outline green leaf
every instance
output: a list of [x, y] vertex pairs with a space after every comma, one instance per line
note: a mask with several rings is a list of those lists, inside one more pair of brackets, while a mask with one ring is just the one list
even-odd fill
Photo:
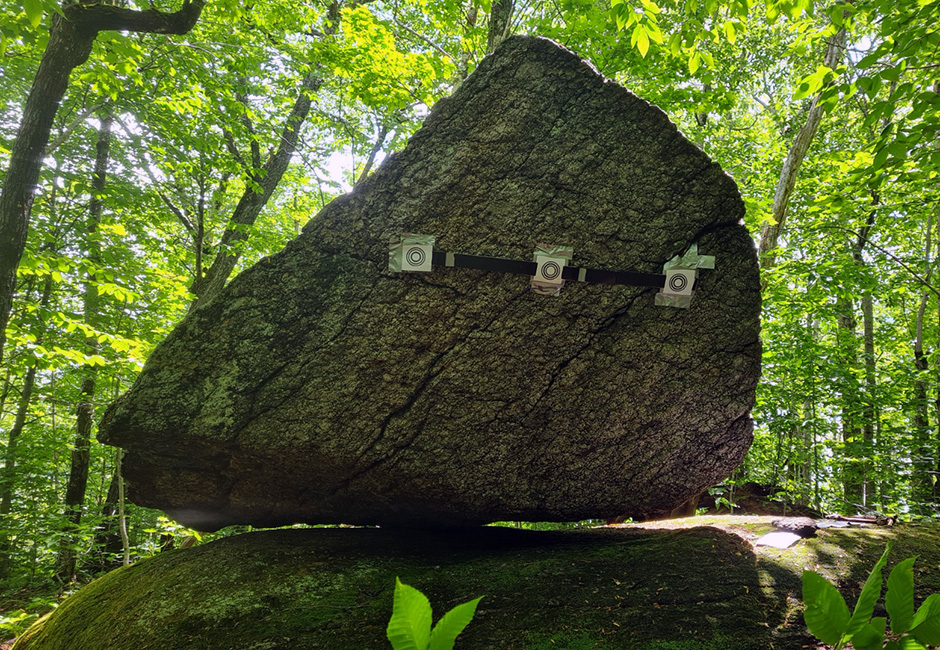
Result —
[[414, 588], [402, 583], [397, 577], [394, 595], [392, 615], [387, 628], [387, 637], [391, 643], [394, 650], [427, 650], [430, 636], [432, 613], [429, 601], [421, 592]]
[[894, 645], [889, 644], [885, 646], [885, 650], [927, 650], [926, 646], [922, 644], [913, 637], [909, 636], [905, 636], [898, 642], [892, 642]]
[[926, 599], [917, 611], [911, 624], [911, 633], [919, 642], [929, 645], [936, 645], [940, 644], [940, 594], [933, 594]]
[[884, 635], [886, 624], [886, 618], [876, 618], [870, 623], [866, 623], [852, 638], [852, 644], [855, 650], [879, 650], [883, 647]]
[[896, 66], [894, 67], [887, 68], [880, 72], [878, 76], [882, 79], [895, 82], [899, 80], [902, 70], [900, 66]]
[[880, 58], [882, 53], [880, 51], [876, 51], [870, 54], [869, 54], [864, 57], [858, 62], [857, 67], [861, 69], [865, 69], [877, 63]]
[[649, 49], [650, 41], [646, 29], [638, 24], [639, 32], [637, 40], [637, 47], [642, 57], [645, 57]]
[[438, 622], [431, 633], [429, 650], [452, 650], [457, 637], [473, 618], [476, 608], [483, 596], [459, 605], [447, 612]]
[[681, 42], [681, 38], [678, 34], [674, 34], [670, 40], [669, 47], [670, 53], [674, 56], [678, 56], [680, 50]]
[[902, 142], [896, 141], [890, 144], [889, 144], [887, 148], [891, 156], [899, 160], [902, 160], [908, 156], [908, 146]]
[[42, 20], [43, 14], [43, 8], [41, 0], [23, 0], [23, 6], [27, 17], [33, 28], [35, 28], [39, 26]]
[[882, 585], [882, 572], [892, 545], [889, 541], [883, 554], [870, 573], [864, 585], [846, 632], [847, 636], [852, 636], [871, 619], [875, 604], [881, 595]]
[[884, 147], [875, 154], [870, 170], [873, 172], [877, 170], [882, 167], [887, 160], [889, 153], [888, 149]]
[[896, 634], [900, 634], [909, 630], [914, 616], [913, 593], [913, 565], [916, 558], [910, 558], [900, 563], [891, 571], [887, 583], [887, 591], [885, 597], [885, 604], [891, 623], [891, 630]]
[[843, 25], [843, 10], [841, 5], [834, 5], [828, 10], [828, 14], [830, 19], [835, 26], [841, 28]]
[[812, 634], [828, 645], [835, 646], [840, 642], [848, 627], [850, 620], [850, 613], [844, 599], [835, 587], [819, 574], [812, 571], [804, 571], [802, 577], [802, 593], [806, 608], [804, 615], [805, 623]]

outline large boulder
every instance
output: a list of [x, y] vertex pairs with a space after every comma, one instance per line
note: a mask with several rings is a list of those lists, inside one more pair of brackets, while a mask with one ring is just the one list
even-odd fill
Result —
[[[733, 180], [682, 135], [663, 112], [598, 74], [590, 65], [547, 39], [514, 36], [503, 43], [448, 99], [440, 101], [411, 141], [356, 190], [330, 203], [284, 250], [242, 273], [217, 297], [194, 310], [154, 352], [133, 388], [108, 410], [100, 426], [100, 440], [125, 448], [124, 467], [131, 501], [164, 510], [182, 523], [208, 530], [235, 523], [269, 526], [298, 522], [403, 525], [470, 525], [499, 520], [572, 520], [666, 513], [732, 472], [752, 441], [751, 409], [759, 370], [759, 280], [754, 245], [742, 222], [744, 207]], [[556, 296], [534, 293], [523, 275], [439, 267], [428, 273], [396, 273], [389, 270], [389, 242], [404, 233], [434, 234], [436, 250], [530, 261], [537, 244], [570, 246], [578, 268], [661, 274], [666, 262], [695, 252], [714, 257], [714, 269], [700, 270], [689, 308], [658, 305], [656, 288], [569, 281]]]

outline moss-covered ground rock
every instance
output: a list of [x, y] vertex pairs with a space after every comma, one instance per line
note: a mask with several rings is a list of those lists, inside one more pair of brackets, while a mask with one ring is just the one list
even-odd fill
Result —
[[770, 528], [769, 517], [696, 518], [678, 526], [613, 528], [551, 532], [493, 528], [435, 534], [377, 529], [301, 529], [255, 532], [166, 553], [113, 572], [80, 590], [20, 640], [16, 650], [138, 650], [171, 648], [185, 650], [281, 650], [390, 648], [385, 636], [395, 577], [427, 593], [437, 617], [458, 603], [483, 595], [476, 617], [457, 641], [456, 649], [578, 649], [719, 650], [799, 649], [808, 641], [799, 611], [800, 573], [808, 567], [834, 579], [851, 604], [887, 540], [895, 540], [890, 565], [916, 554], [915, 575], [918, 600], [940, 589], [940, 544], [936, 526], [827, 530], [787, 551], [751, 547], [750, 540]]

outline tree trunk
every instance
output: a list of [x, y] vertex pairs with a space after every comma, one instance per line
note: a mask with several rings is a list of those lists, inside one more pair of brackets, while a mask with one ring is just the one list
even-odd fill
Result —
[[[861, 392], [861, 445], [860, 450], [861, 501], [863, 506], [868, 506], [871, 489], [871, 473], [877, 410], [875, 401], [876, 383], [876, 366], [874, 345], [873, 298], [870, 288], [866, 284], [862, 291], [861, 306], [863, 322], [863, 359], [865, 379], [865, 386]], [[860, 267], [866, 267], [863, 253], [876, 219], [876, 210], [873, 206], [863, 228], [858, 232], [852, 253], [855, 264]], [[873, 203], [876, 207], [880, 201], [878, 194], [873, 193]]]
[[[102, 523], [95, 534], [93, 544], [94, 556], [91, 562], [93, 568], [96, 572], [109, 570], [121, 565], [120, 561], [115, 562], [114, 559], [123, 549], [120, 517], [121, 513], [120, 494], [120, 471], [119, 460], [117, 460], [105, 500], [101, 509]], [[120, 450], [116, 450], [116, 457], [119, 456]]]
[[514, 0], [492, 0], [487, 37], [487, 54], [492, 53], [499, 44], [501, 42], [511, 34], [511, 26], [514, 9]]
[[[865, 388], [860, 387], [852, 372], [847, 373], [842, 392], [843, 409], [842, 418], [844, 452], [845, 456], [843, 482], [845, 499], [850, 504], [867, 506], [870, 489], [871, 458], [874, 440], [875, 408], [874, 404], [875, 372], [873, 315], [872, 295], [868, 288], [862, 290], [862, 299]], [[837, 302], [840, 336], [845, 369], [854, 369], [858, 362], [856, 329], [857, 325], [853, 301], [849, 298], [840, 298]], [[873, 208], [864, 225], [856, 234], [855, 240], [851, 246], [851, 255], [855, 266], [865, 267], [864, 252], [877, 213]], [[879, 202], [877, 194], [872, 197], [875, 205]]]
[[18, 441], [23, 430], [31, 399], [36, 375], [36, 365], [32, 364], [27, 371], [17, 408], [14, 424], [10, 431], [4, 456], [4, 465], [2, 477], [2, 496], [0, 496], [0, 519], [4, 528], [0, 532], [0, 581], [9, 578], [12, 561], [11, 554], [10, 537], [7, 531], [6, 520], [11, 510], [13, 495], [16, 483], [15, 474]]
[[[935, 409], [935, 419], [937, 434], [937, 439], [935, 445], [935, 456], [933, 490], [932, 492], [934, 499], [940, 498], [940, 355], [936, 361], [937, 375], [935, 399], [934, 405]], [[938, 258], [940, 258], [940, 218], [938, 218], [937, 239], [936, 243]], [[940, 300], [938, 300], [938, 333], [940, 333]], [[940, 91], [940, 83], [935, 85], [935, 89]]]
[[871, 291], [867, 289], [863, 292], [861, 303], [863, 322], [863, 339], [865, 382], [865, 388], [862, 405], [863, 417], [862, 431], [864, 448], [863, 453], [863, 503], [868, 504], [872, 498], [872, 475], [875, 440], [878, 420], [878, 411], [876, 399], [877, 383], [875, 351], [874, 345], [873, 298]]
[[[798, 133], [784, 161], [775, 191], [772, 209], [773, 223], [763, 227], [759, 247], [759, 255], [762, 270], [772, 268], [776, 261], [776, 250], [779, 238], [785, 226], [788, 204], [797, 180], [801, 164], [818, 129], [823, 111], [818, 94], [813, 100], [804, 124]], [[828, 45], [823, 64], [829, 68], [836, 69], [845, 48], [846, 34], [844, 29], [833, 36]]]
[[[71, 456], [71, 464], [65, 497], [66, 531], [75, 532], [81, 522], [89, 469], [91, 432], [94, 419], [94, 400], [97, 377], [97, 364], [89, 363], [84, 366], [80, 392], [80, 400], [76, 410], [76, 436]], [[96, 239], [103, 207], [101, 198], [104, 192], [110, 155], [112, 117], [108, 115], [101, 120], [96, 148], [95, 169], [92, 182], [92, 194], [87, 225], [88, 246], [86, 256], [94, 270], [100, 265], [100, 252]], [[98, 295], [96, 275], [92, 269], [85, 282], [83, 301], [84, 322], [95, 330], [99, 317], [100, 299]], [[75, 578], [76, 558], [70, 535], [65, 534], [56, 562], [55, 576], [61, 581], [70, 582]], [[97, 355], [101, 348], [96, 336], [92, 335], [85, 339], [85, 355], [90, 356]]]
[[[4, 466], [0, 481], [0, 520], [2, 527], [0, 531], [0, 581], [9, 578], [12, 563], [10, 541], [5, 521], [11, 510], [16, 484], [16, 468], [18, 443], [24, 428], [34, 388], [37, 368], [34, 362], [28, 368], [17, 405], [16, 416], [8, 437], [4, 457]], [[47, 307], [52, 291], [52, 279], [49, 275], [45, 281], [43, 292], [40, 302], [41, 307]], [[40, 331], [36, 337], [36, 344], [41, 345], [45, 333]]]
[[[929, 421], [928, 382], [927, 371], [929, 367], [928, 355], [924, 352], [924, 324], [930, 293], [929, 289], [924, 288], [921, 293], [919, 306], [915, 323], [914, 360], [915, 371], [914, 390], [914, 412], [915, 464], [926, 468], [922, 478], [915, 478], [915, 484], [920, 488], [917, 500], [930, 496], [934, 493], [933, 481], [930, 472], [933, 468], [934, 462], [931, 440], [932, 436]], [[931, 251], [933, 246], [932, 223], [932, 213], [928, 217], [925, 250], [925, 281], [929, 283], [931, 276]]]
[[9, 168], [0, 193], [0, 360], [2, 360], [6, 328], [11, 310], [17, 270], [26, 242], [30, 212], [46, 146], [56, 113], [67, 88], [71, 71], [86, 60], [91, 51], [96, 33], [85, 33], [60, 14], [53, 14], [49, 41], [33, 82], [24, 110], [23, 118], [13, 144]]
[[844, 499], [849, 506], [863, 506], [864, 480], [860, 465], [862, 457], [861, 430], [858, 424], [858, 410], [859, 400], [858, 387], [852, 372], [857, 365], [857, 351], [856, 320], [853, 300], [844, 297], [837, 300], [838, 322], [838, 342], [842, 367], [846, 376], [842, 380], [840, 388], [841, 396], [841, 432], [843, 447], [841, 468]]
[[24, 107], [23, 118], [12, 147], [10, 162], [0, 194], [0, 360], [2, 362], [6, 328], [10, 315], [18, 265], [25, 247], [32, 204], [45, 150], [57, 111], [68, 86], [71, 71], [86, 61], [98, 32], [106, 30], [117, 30], [169, 34], [184, 34], [190, 30], [200, 15], [205, 0], [185, 0], [182, 9], [172, 15], [154, 11], [134, 11], [107, 4], [72, 3], [64, 7], [61, 14], [53, 13], [49, 39]]
[[[814, 486], [818, 478], [814, 463], [814, 453], [816, 444], [815, 401], [814, 389], [810, 394], [805, 396], [798, 421], [792, 432], [792, 436], [798, 450], [791, 452], [790, 467], [788, 472], [796, 484], [798, 492], [795, 501], [796, 505], [808, 506], [815, 493]], [[807, 323], [807, 329], [816, 341], [818, 328], [814, 319], [810, 316]], [[815, 370], [813, 368], [811, 381], [815, 382]]]
[[288, 166], [295, 150], [303, 123], [309, 113], [312, 95], [323, 82], [319, 77], [310, 72], [303, 81], [301, 90], [290, 114], [285, 122], [278, 147], [261, 169], [252, 169], [245, 192], [233, 212], [229, 226], [221, 238], [216, 255], [211, 266], [201, 278], [197, 278], [190, 289], [197, 297], [193, 307], [217, 294], [225, 285], [240, 257], [237, 244], [247, 238], [246, 228], [254, 223], [276, 188]]

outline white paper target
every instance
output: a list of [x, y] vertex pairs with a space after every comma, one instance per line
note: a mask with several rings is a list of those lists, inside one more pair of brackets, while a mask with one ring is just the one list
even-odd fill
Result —
[[663, 289], [663, 293], [674, 295], [691, 295], [696, 276], [696, 271], [687, 269], [670, 269], [665, 272], [666, 278], [666, 282]]
[[402, 271], [409, 272], [430, 272], [432, 269], [432, 259], [433, 245], [429, 245], [414, 243], [405, 240], [403, 247], [402, 267]]
[[561, 285], [564, 281], [562, 277], [562, 272], [567, 261], [567, 257], [558, 257], [543, 255], [536, 255], [536, 260], [537, 267], [534, 279], [537, 282]]

